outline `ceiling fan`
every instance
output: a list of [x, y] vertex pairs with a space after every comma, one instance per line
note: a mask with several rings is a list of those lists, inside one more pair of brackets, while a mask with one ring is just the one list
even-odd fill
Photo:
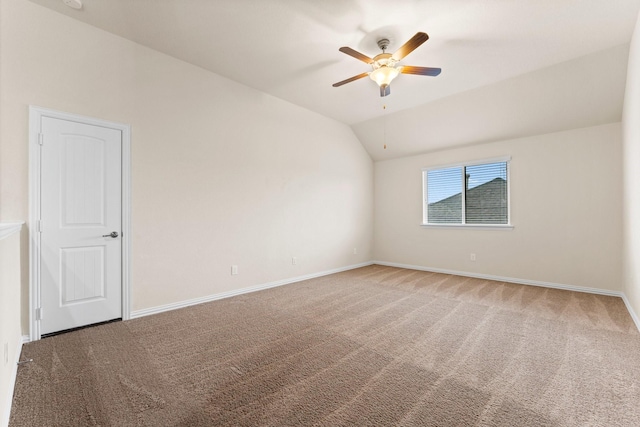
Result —
[[378, 84], [380, 88], [380, 96], [383, 97], [390, 94], [390, 84], [392, 80], [400, 74], [410, 74], [430, 76], [436, 76], [440, 74], [441, 69], [437, 68], [410, 66], [397, 66], [398, 62], [422, 44], [428, 40], [429, 36], [423, 32], [418, 32], [394, 53], [390, 54], [385, 52], [389, 45], [389, 40], [385, 38], [378, 40], [377, 43], [383, 53], [376, 55], [373, 59], [348, 47], [342, 47], [338, 50], [372, 66], [372, 71], [362, 73], [342, 81], [333, 84], [332, 87], [338, 87], [351, 82], [362, 78], [368, 76]]

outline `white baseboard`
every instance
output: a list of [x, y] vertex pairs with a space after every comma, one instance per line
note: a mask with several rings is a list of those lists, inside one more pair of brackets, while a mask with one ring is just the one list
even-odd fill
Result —
[[622, 298], [629, 313], [639, 331], [640, 331], [640, 319], [636, 313], [635, 312], [631, 304], [626, 295], [626, 294], [622, 293]]
[[22, 336], [18, 343], [15, 355], [15, 358], [9, 380], [8, 396], [4, 406], [4, 412], [0, 421], [0, 426], [5, 427], [9, 425], [9, 422], [12, 405], [14, 391], [17, 377], [18, 363], [20, 359], [21, 354], [22, 346], [24, 342], [25, 336]]
[[468, 272], [442, 269], [420, 266], [403, 264], [378, 261], [374, 261], [373, 264], [402, 268], [424, 271], [476, 278], [497, 281], [551, 288], [610, 296], [622, 297], [623, 293], [618, 291], [614, 291], [601, 289], [555, 283], [508, 277], [490, 275]]
[[640, 331], [640, 319], [633, 310], [626, 296], [623, 292], [549, 282], [539, 281], [517, 278], [482, 274], [469, 272], [428, 267], [380, 261], [371, 261], [363, 263], [340, 268], [282, 280], [206, 296], [193, 299], [135, 311], [131, 311], [131, 319], [164, 312], [212, 301], [298, 282], [350, 270], [375, 264], [386, 266], [447, 274], [504, 282], [572, 291], [618, 297], [622, 298], [628, 311], [639, 331]]
[[215, 294], [202, 297], [159, 306], [145, 309], [132, 311], [130, 317], [132, 319], [182, 308], [208, 302], [271, 288], [285, 285], [328, 275], [363, 267], [368, 266], [373, 264], [373, 262], [364, 262], [366, 263], [357, 264], [307, 275], [295, 277], [240, 289]]
[[442, 269], [420, 266], [378, 261], [374, 261], [373, 264], [424, 271], [462, 276], [490, 280], [550, 288], [603, 295], [608, 296], [620, 297], [623, 301], [628, 311], [639, 332], [640, 330], [640, 319], [633, 309], [624, 292], [607, 290], [548, 282], [538, 281], [516, 278], [481, 274], [459, 271]]

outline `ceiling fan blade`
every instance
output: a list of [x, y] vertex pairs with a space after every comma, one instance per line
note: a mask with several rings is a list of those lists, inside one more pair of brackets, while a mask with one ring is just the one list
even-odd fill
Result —
[[395, 52], [391, 57], [398, 62], [430, 38], [426, 33], [422, 32], [418, 32], [408, 41]]
[[360, 74], [344, 80], [333, 84], [332, 86], [334, 87], [338, 87], [347, 83], [360, 79], [369, 75], [369, 72], [365, 72]]
[[385, 85], [387, 86], [380, 86], [380, 96], [383, 97], [390, 95], [390, 85]]
[[351, 48], [347, 47], [342, 47], [338, 50], [355, 58], [368, 64], [369, 64], [373, 63], [373, 59]]
[[436, 76], [441, 73], [441, 69], [439, 68], [424, 67], [412, 66], [403, 66], [398, 68], [400, 68], [400, 72], [404, 74], [410, 74], [430, 76]]

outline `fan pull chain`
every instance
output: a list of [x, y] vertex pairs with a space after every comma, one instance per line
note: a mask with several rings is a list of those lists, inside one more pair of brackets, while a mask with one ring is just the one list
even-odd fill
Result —
[[[385, 114], [383, 125], [383, 144], [384, 142], [383, 149], [387, 150], [385, 149], [387, 148], [386, 141], [386, 116]], [[383, 110], [387, 111], [386, 110], [386, 105], [383, 104]]]

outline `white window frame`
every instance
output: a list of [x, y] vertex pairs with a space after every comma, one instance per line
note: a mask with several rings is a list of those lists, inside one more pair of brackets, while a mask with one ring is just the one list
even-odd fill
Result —
[[[513, 229], [514, 227], [511, 221], [511, 156], [493, 158], [467, 162], [448, 164], [421, 168], [422, 179], [423, 216], [421, 226], [427, 228], [454, 228], [477, 229]], [[428, 223], [428, 197], [427, 193], [428, 183], [428, 171], [452, 168], [462, 168], [462, 183], [465, 183], [465, 167], [487, 164], [492, 163], [507, 163], [507, 224], [467, 224], [463, 222], [462, 224], [432, 223]], [[461, 185], [462, 213], [462, 221], [465, 221], [465, 197], [464, 184]]]

